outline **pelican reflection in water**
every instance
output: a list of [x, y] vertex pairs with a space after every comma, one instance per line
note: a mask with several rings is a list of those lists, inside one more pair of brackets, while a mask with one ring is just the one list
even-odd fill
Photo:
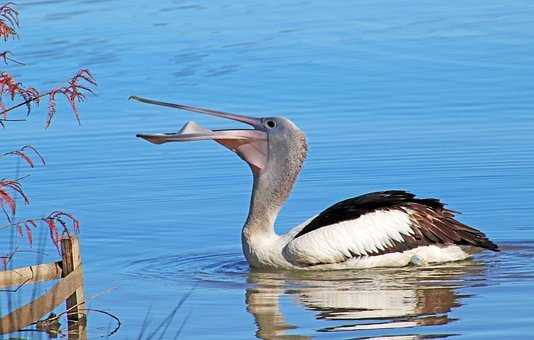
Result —
[[307, 154], [307, 145], [304, 133], [291, 121], [282, 117], [257, 118], [131, 96], [136, 101], [211, 115], [247, 124], [253, 129], [209, 130], [189, 121], [178, 133], [138, 134], [141, 138], [156, 144], [203, 140], [213, 140], [234, 152], [249, 164], [254, 179], [248, 217], [242, 230], [242, 249], [250, 266], [257, 269], [314, 270], [366, 268], [377, 267], [400, 267], [412, 264], [423, 264], [465, 260], [473, 249], [486, 249], [498, 251], [498, 247], [481, 232], [456, 220], [453, 211], [449, 210], [437, 199], [421, 199], [408, 192], [397, 190], [370, 193], [339, 202], [283, 235], [276, 234], [274, 228], [275, 221], [282, 206], [290, 194]]
[[[360, 337], [387, 339], [418, 339], [428, 337], [447, 337], [454, 334], [434, 331], [430, 328], [419, 329], [420, 326], [444, 325], [455, 319], [449, 317], [449, 311], [462, 305], [462, 299], [467, 297], [459, 293], [456, 289], [469, 285], [471, 280], [479, 284], [484, 275], [485, 267], [482, 262], [471, 260], [421, 268], [408, 267], [350, 271], [298, 272], [260, 272], [254, 271], [249, 274], [248, 280], [253, 286], [246, 290], [247, 311], [252, 314], [257, 326], [256, 337], [263, 339], [278, 339], [282, 338], [303, 339], [315, 337], [314, 331], [323, 332], [348, 332], [347, 336], [356, 334]], [[284, 315], [279, 298], [286, 295], [293, 297], [296, 303], [313, 312], [317, 320], [321, 320], [319, 325], [305, 326], [291, 321], [291, 315]], [[326, 327], [324, 320], [330, 321]]]

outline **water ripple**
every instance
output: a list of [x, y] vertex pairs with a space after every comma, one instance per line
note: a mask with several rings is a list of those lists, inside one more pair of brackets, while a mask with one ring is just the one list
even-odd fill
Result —
[[[313, 313], [316, 321], [311, 327], [318, 333], [355, 332], [360, 335], [379, 333], [381, 338], [397, 339], [397, 335], [387, 335], [393, 330], [398, 332], [404, 329], [422, 329], [417, 335], [406, 334], [401, 338], [412, 339], [449, 337], [456, 333], [433, 332], [427, 327], [442, 326], [458, 320], [449, 314], [480, 293], [480, 288], [511, 286], [519, 284], [531, 284], [534, 274], [528, 265], [534, 258], [534, 243], [502, 243], [500, 253], [482, 252], [470, 260], [422, 267], [385, 268], [312, 272], [272, 272], [250, 271], [239, 250], [221, 249], [186, 253], [172, 256], [145, 259], [129, 263], [124, 274], [129, 277], [180, 282], [184, 281], [199, 282], [202, 287], [217, 287], [245, 289], [247, 309], [256, 321], [260, 337], [267, 338], [287, 335], [290, 329], [306, 327], [289, 323], [290, 316], [284, 314], [279, 302], [285, 296], [290, 296], [295, 304]], [[334, 324], [326, 326], [321, 320], [328, 320]]]

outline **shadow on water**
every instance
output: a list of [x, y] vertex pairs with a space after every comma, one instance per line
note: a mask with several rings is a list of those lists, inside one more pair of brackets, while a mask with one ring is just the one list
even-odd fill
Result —
[[[525, 264], [534, 258], [534, 244], [524, 243], [510, 243], [502, 245], [502, 253], [483, 252], [469, 260], [432, 266], [313, 272], [269, 272], [251, 271], [237, 250], [217, 250], [211, 253], [191, 253], [168, 257], [147, 259], [131, 263], [126, 275], [177, 282], [185, 280], [200, 284], [199, 288], [244, 289], [247, 312], [253, 316], [257, 328], [256, 336], [263, 339], [282, 338], [306, 338], [326, 333], [338, 333], [361, 338], [402, 339], [440, 338], [458, 335], [459, 331], [435, 327], [458, 321], [458, 317], [449, 315], [468, 303], [481, 289], [499, 285], [516, 284], [532, 280], [534, 275]], [[302, 318], [302, 309], [313, 315], [313, 322]], [[290, 312], [297, 307], [298, 313]]]

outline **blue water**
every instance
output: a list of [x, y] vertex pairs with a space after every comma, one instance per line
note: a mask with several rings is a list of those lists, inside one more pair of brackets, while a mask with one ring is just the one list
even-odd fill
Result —
[[[534, 132], [534, 4], [528, 1], [396, 1], [269, 2], [203, 1], [20, 1], [21, 20], [20, 39], [3, 44], [27, 65], [5, 67], [26, 83], [45, 89], [69, 77], [81, 67], [88, 67], [98, 81], [98, 93], [81, 106], [82, 124], [79, 128], [67, 107], [61, 105], [52, 127], [44, 131], [45, 107], [33, 113], [28, 123], [11, 123], [0, 135], [3, 152], [25, 144], [35, 144], [47, 159], [48, 166], [30, 171], [24, 185], [33, 202], [19, 213], [23, 216], [41, 215], [57, 209], [70, 211], [80, 218], [86, 296], [92, 297], [90, 306], [117, 314], [124, 324], [113, 337], [135, 339], [146, 327], [145, 338], [192, 288], [194, 292], [179, 309], [164, 338], [172, 339], [185, 321], [179, 338], [356, 338], [408, 339], [455, 336], [474, 339], [526, 338], [534, 332], [534, 181]], [[300, 179], [278, 222], [278, 232], [285, 231], [341, 199], [376, 190], [405, 189], [423, 196], [442, 198], [451, 209], [462, 211], [461, 220], [481, 229], [504, 250], [500, 254], [482, 253], [471, 261], [423, 269], [381, 270], [314, 274], [250, 273], [240, 250], [240, 230], [247, 212], [251, 180], [247, 166], [233, 154], [210, 142], [155, 146], [135, 138], [137, 132], [171, 132], [190, 119], [211, 128], [229, 128], [235, 124], [197, 115], [127, 102], [131, 94], [257, 116], [285, 115], [307, 133], [310, 151]], [[89, 334], [95, 338], [114, 326], [112, 321], [96, 313], [89, 318]], [[2, 160], [2, 176], [15, 176], [16, 161]], [[47, 257], [57, 256], [47, 241]]]

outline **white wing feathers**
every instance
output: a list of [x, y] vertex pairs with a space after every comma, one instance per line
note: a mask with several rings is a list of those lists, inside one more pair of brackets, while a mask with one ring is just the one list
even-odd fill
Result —
[[357, 256], [366, 256], [376, 254], [394, 246], [393, 241], [403, 242], [403, 235], [414, 235], [409, 214], [401, 210], [379, 210], [362, 215], [358, 218], [322, 227], [307, 233], [294, 239], [287, 244], [283, 251], [284, 258], [295, 264], [308, 265], [342, 262], [349, 258]]

